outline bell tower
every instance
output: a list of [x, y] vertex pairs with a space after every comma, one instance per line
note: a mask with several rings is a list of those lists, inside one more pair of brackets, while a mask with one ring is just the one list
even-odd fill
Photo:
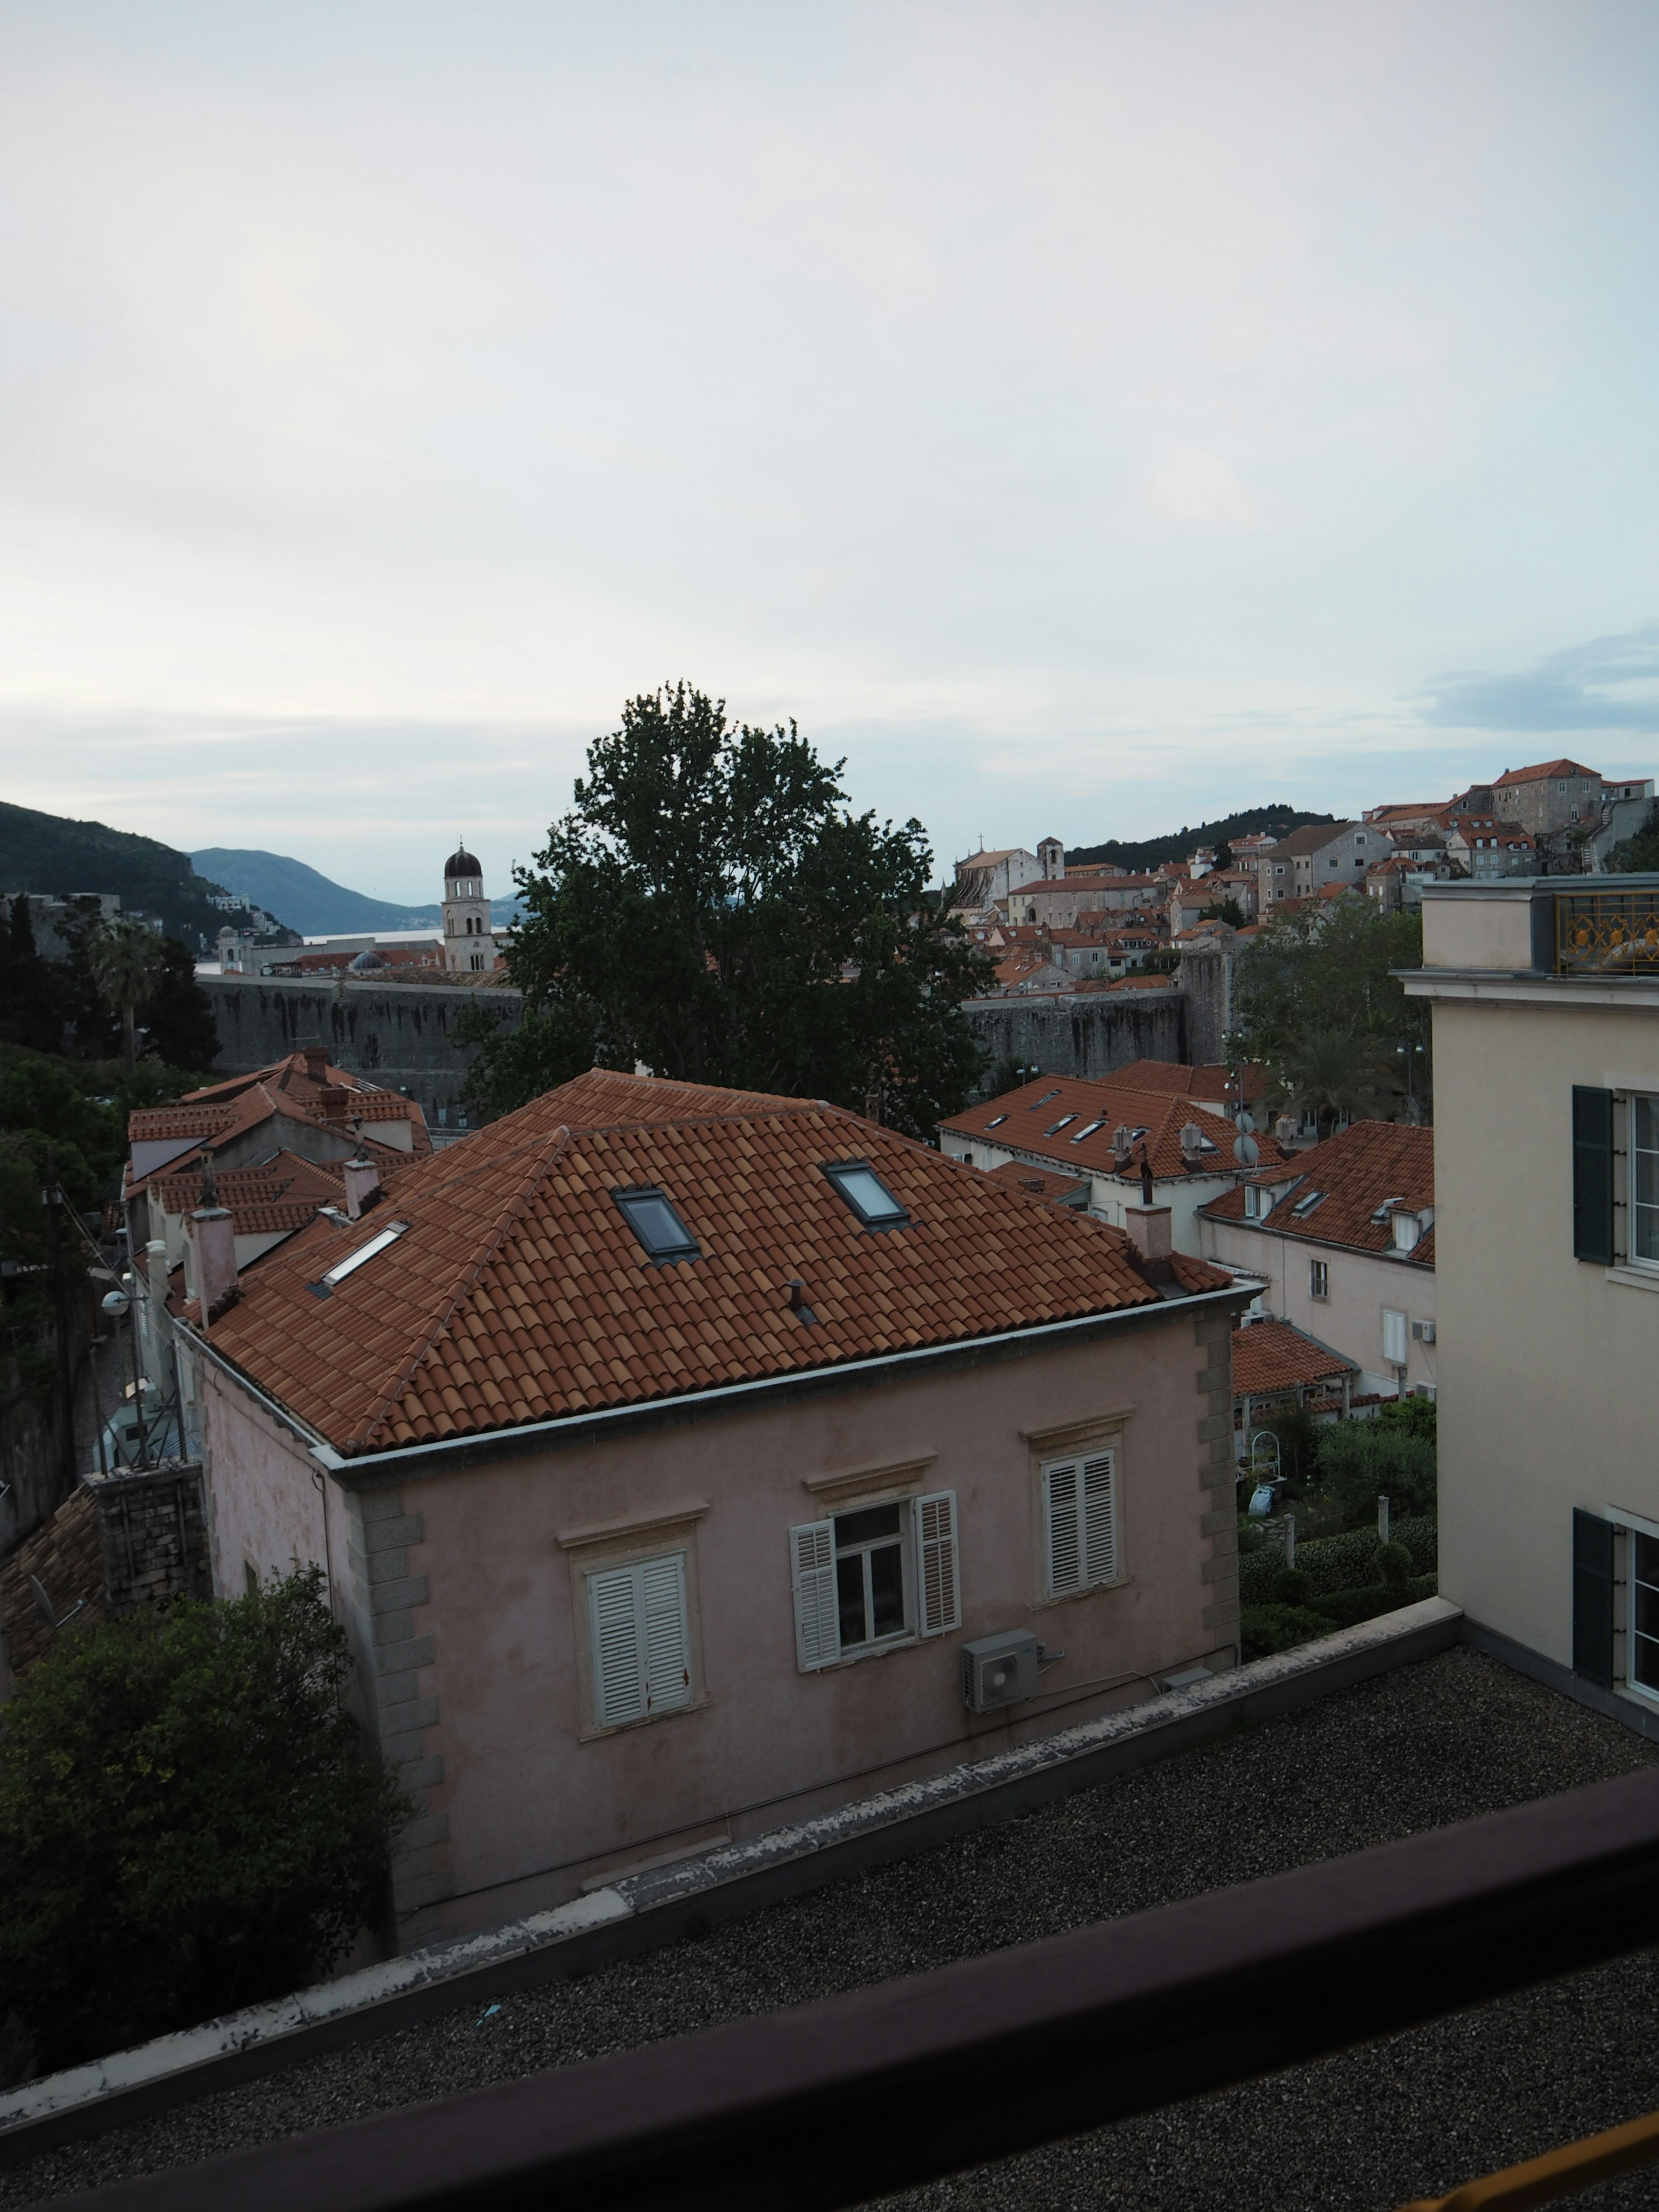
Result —
[[484, 895], [480, 862], [466, 849], [464, 840], [458, 839], [458, 848], [445, 864], [443, 902], [444, 963], [447, 970], [460, 972], [490, 972], [498, 965], [491, 924], [490, 905]]

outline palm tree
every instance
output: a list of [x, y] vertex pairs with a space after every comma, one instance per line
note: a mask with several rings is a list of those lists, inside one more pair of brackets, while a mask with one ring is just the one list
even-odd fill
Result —
[[1395, 1101], [1401, 1085], [1375, 1039], [1362, 1032], [1328, 1027], [1310, 1030], [1285, 1052], [1279, 1069], [1279, 1086], [1290, 1103], [1300, 1112], [1314, 1112], [1321, 1136], [1338, 1117], [1382, 1118]]
[[92, 943], [91, 961], [94, 982], [105, 1001], [120, 1012], [123, 1023], [123, 1049], [126, 1068], [131, 1074], [136, 1062], [136, 1012], [152, 995], [159, 978], [164, 953], [161, 938], [143, 923], [125, 917], [101, 929]]

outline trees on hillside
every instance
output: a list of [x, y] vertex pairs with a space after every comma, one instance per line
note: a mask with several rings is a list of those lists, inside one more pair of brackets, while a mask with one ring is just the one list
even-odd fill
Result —
[[69, 1627], [15, 1686], [0, 1746], [0, 1977], [45, 2068], [58, 2067], [291, 1990], [325, 1971], [382, 1910], [392, 1842], [408, 1808], [386, 1771], [366, 1763], [345, 1697], [351, 1664], [314, 1565], [227, 1604], [179, 1601], [89, 1628]]
[[618, 728], [591, 745], [572, 810], [554, 824], [533, 867], [516, 872], [526, 912], [507, 954], [511, 978], [526, 994], [519, 1031], [503, 1036], [479, 1005], [461, 1033], [482, 1047], [469, 1086], [476, 1100], [502, 1111], [596, 1064], [629, 1070], [641, 1062], [663, 1077], [832, 1100], [920, 1138], [970, 1096], [982, 1058], [960, 1005], [988, 980], [989, 965], [927, 896], [932, 855], [918, 821], [896, 828], [848, 811], [837, 764], [824, 764], [793, 725], [765, 730], [732, 721], [721, 702], [683, 684], [628, 701]]
[[101, 997], [121, 1016], [123, 1056], [130, 1073], [137, 1058], [137, 1009], [151, 997], [161, 967], [161, 939], [141, 921], [121, 919], [106, 925], [92, 942], [90, 952], [93, 977]]
[[1355, 894], [1271, 917], [1239, 961], [1236, 985], [1236, 1049], [1266, 1066], [1285, 1102], [1328, 1120], [1340, 1115], [1365, 1118], [1395, 1113], [1426, 1114], [1431, 1093], [1426, 1002], [1407, 999], [1394, 971], [1421, 966], [1421, 915], [1410, 908], [1387, 913], [1368, 898]]

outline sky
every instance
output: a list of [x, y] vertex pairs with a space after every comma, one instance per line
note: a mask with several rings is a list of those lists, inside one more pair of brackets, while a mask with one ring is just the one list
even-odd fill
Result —
[[505, 892], [626, 697], [684, 676], [757, 724], [795, 718], [863, 808], [926, 823], [941, 866], [975, 847], [1148, 835], [1273, 799], [1344, 814], [1567, 753], [1613, 774], [1655, 773], [1659, 692], [1659, 16], [1649, 0], [1090, 0], [1090, 5], [439, 0], [0, 0], [0, 797], [166, 839], [288, 853], [368, 893], [428, 901], [458, 832]]

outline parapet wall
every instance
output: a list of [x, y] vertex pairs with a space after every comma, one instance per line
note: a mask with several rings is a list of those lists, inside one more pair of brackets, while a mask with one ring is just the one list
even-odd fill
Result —
[[477, 989], [450, 984], [210, 975], [200, 979], [213, 1009], [219, 1041], [214, 1070], [226, 1075], [247, 1073], [270, 1064], [308, 1042], [321, 1042], [334, 1065], [386, 1087], [405, 1091], [421, 1105], [430, 1124], [439, 1126], [440, 1109], [453, 1123], [462, 1082], [477, 1048], [459, 1048], [453, 1033], [464, 1011], [475, 1002], [489, 1008], [506, 1029], [518, 1026], [522, 996], [510, 988]]
[[1044, 1073], [1099, 1079], [1140, 1058], [1177, 1063], [1187, 1061], [1187, 995], [1172, 982], [1170, 989], [1124, 992], [1073, 992], [969, 1000], [963, 1009], [974, 1030], [996, 1062], [1007, 1058], [1038, 1066]]

